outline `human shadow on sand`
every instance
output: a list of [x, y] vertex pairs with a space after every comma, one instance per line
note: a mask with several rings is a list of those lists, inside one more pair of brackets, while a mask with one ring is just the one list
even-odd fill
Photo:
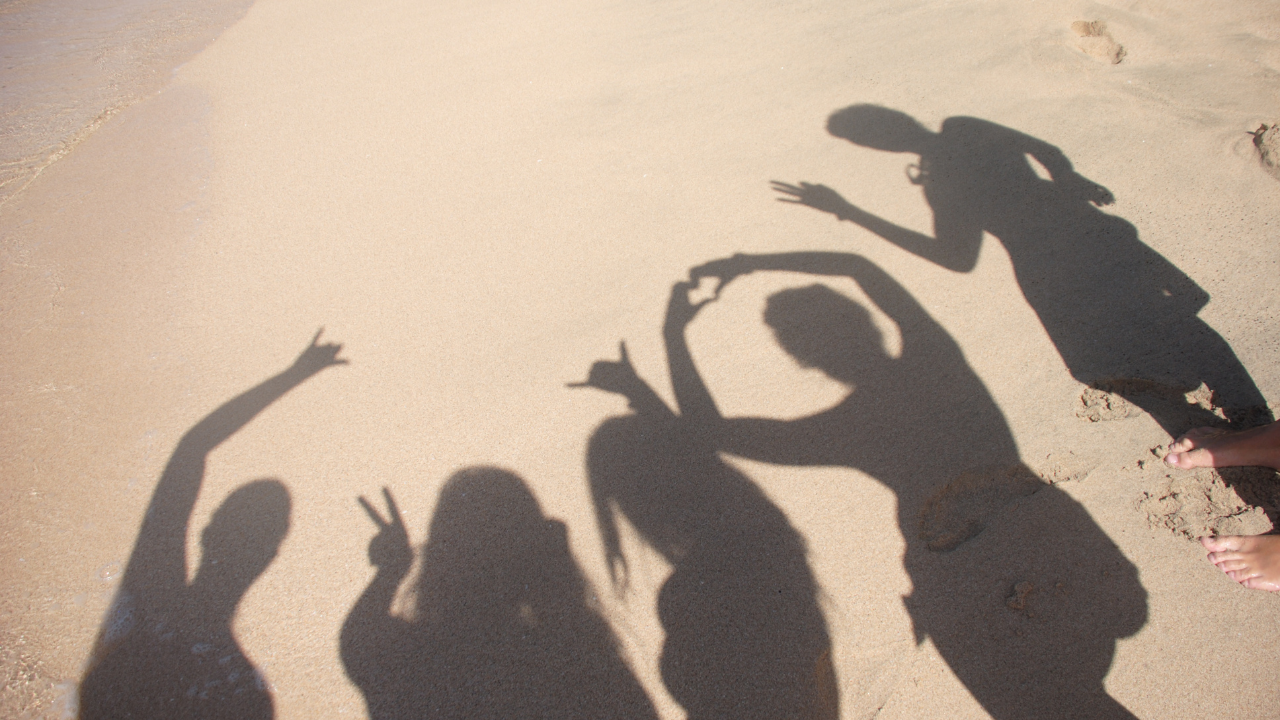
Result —
[[[710, 428], [684, 411], [675, 414], [633, 369], [623, 344], [621, 360], [595, 362], [584, 385], [624, 395], [635, 414], [608, 419], [595, 430], [588, 444], [589, 481], [611, 575], [618, 590], [626, 590], [628, 566], [618, 531], [619, 514], [674, 568], [658, 595], [658, 615], [666, 635], [660, 659], [661, 674], [670, 695], [682, 705], [690, 719], [733, 718], [740, 720], [834, 720], [839, 717], [838, 689], [827, 626], [819, 602], [819, 588], [807, 561], [807, 544], [782, 511], [752, 481], [720, 458]], [[683, 371], [672, 362], [673, 377]]]
[[[1197, 315], [1210, 296], [1178, 268], [1142, 242], [1133, 224], [1096, 208], [1113, 202], [1111, 191], [1079, 175], [1065, 155], [1049, 143], [991, 122], [969, 117], [949, 117], [936, 134], [905, 113], [873, 105], [854, 105], [831, 114], [826, 127], [832, 135], [872, 149], [917, 154], [920, 160], [907, 168], [907, 180], [921, 187], [934, 216], [933, 237], [906, 229], [854, 205], [825, 185], [773, 183], [785, 201], [807, 205], [852, 222], [912, 254], [957, 272], [969, 272], [976, 262], [985, 231], [998, 239], [1009, 254], [1020, 287], [1073, 377], [1094, 389], [1085, 393], [1086, 413], [1111, 413], [1106, 393], [1117, 395], [1148, 412], [1172, 437], [1198, 425], [1226, 425], [1212, 410], [1217, 409], [1237, 428], [1272, 420], [1262, 396], [1228, 344]], [[1202, 386], [1212, 394], [1194, 405], [1184, 395]], [[1028, 158], [1042, 166], [1051, 180], [1039, 178]]]
[[569, 549], [565, 524], [545, 517], [536, 499], [522, 479], [503, 469], [475, 466], [454, 474], [442, 488], [423, 551], [410, 614], [405, 618], [391, 612], [394, 598], [415, 557], [402, 519], [389, 490], [385, 490], [387, 518], [363, 498], [359, 500], [379, 528], [368, 549], [376, 574], [348, 615], [341, 632], [341, 655], [348, 676], [363, 692], [371, 719], [454, 718], [461, 720], [510, 720], [514, 718], [545, 718], [657, 720], [657, 713], [624, 659]]
[[[901, 331], [901, 356], [889, 356], [866, 308], [822, 284], [776, 292], [768, 301], [764, 316], [782, 346], [803, 366], [816, 367], [851, 389], [844, 400], [824, 411], [795, 420], [722, 418], [685, 342], [685, 330], [703, 304], [689, 303], [687, 282], [674, 286], [664, 329], [670, 374], [681, 415], [660, 424], [626, 362], [596, 364], [591, 382], [632, 396], [637, 415], [606, 422], [591, 443], [590, 473], [602, 514], [615, 505], [677, 567], [659, 602], [669, 642], [663, 656], [664, 678], [692, 717], [719, 716], [724, 697], [745, 696], [771, 705], [765, 711], [733, 713], [742, 717], [835, 717], [825, 684], [835, 682], [823, 659], [828, 645], [799, 535], [746, 479], [727, 469], [717, 451], [780, 465], [855, 467], [893, 490], [913, 592], [904, 600], [920, 643], [928, 636], [956, 675], [995, 718], [1132, 718], [1102, 685], [1119, 638], [1131, 635], [1146, 622], [1146, 596], [1134, 568], [1079, 504], [1024, 466], [1003, 416], [953, 340], [897, 283], [864, 258], [837, 252], [733, 257], [694, 268], [692, 277], [720, 277], [721, 286], [750, 271], [783, 271], [852, 278]], [[739, 625], [758, 634], [746, 641], [727, 631]], [[606, 546], [616, 547], [606, 518]]]
[[206, 718], [220, 720], [263, 720], [273, 717], [273, 702], [262, 676], [245, 656], [232, 633], [231, 623], [242, 596], [273, 560], [288, 529], [291, 503], [288, 491], [277, 479], [256, 480], [234, 490], [216, 511], [202, 534], [202, 560], [192, 582], [187, 581], [186, 541], [191, 514], [202, 486], [208, 454], [279, 398], [325, 368], [347, 362], [336, 357], [342, 346], [318, 343], [320, 333], [289, 368], [226, 403], [191, 428], [179, 441], [153, 494], [118, 591], [100, 631], [80, 691], [80, 719]]

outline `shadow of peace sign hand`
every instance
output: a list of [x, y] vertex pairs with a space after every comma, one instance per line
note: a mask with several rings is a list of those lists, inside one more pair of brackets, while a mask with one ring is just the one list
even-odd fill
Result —
[[381, 571], [391, 572], [400, 576], [406, 575], [413, 560], [413, 553], [401, 514], [388, 488], [384, 487], [383, 492], [388, 508], [389, 519], [384, 519], [368, 500], [362, 496], [357, 500], [380, 530], [370, 542], [368, 553], [371, 564]]

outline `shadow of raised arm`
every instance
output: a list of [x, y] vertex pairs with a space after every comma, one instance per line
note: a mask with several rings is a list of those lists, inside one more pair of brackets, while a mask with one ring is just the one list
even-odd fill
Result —
[[290, 367], [223, 404], [200, 421], [183, 435], [168, 462], [154, 492], [122, 582], [127, 588], [135, 585], [152, 586], [186, 585], [186, 539], [188, 523], [202, 485], [206, 460], [209, 453], [241, 429], [265, 409], [288, 392], [327, 367], [346, 364], [347, 360], [336, 357], [343, 346], [332, 343], [318, 344], [322, 328]]
[[876, 265], [860, 255], [834, 252], [795, 252], [757, 255], [737, 254], [729, 258], [709, 262], [691, 269], [690, 276], [694, 283], [704, 277], [717, 277], [721, 288], [736, 277], [758, 271], [784, 271], [836, 277], [852, 278], [888, 316], [901, 325], [910, 321], [928, 318], [924, 310], [907, 291]]
[[777, 199], [781, 202], [803, 205], [832, 214], [839, 220], [852, 222], [906, 251], [953, 271], [968, 272], [975, 266], [982, 239], [982, 227], [971, 220], [965, 212], [953, 212], [948, 206], [934, 206], [935, 238], [930, 236], [905, 228], [866, 211], [847, 201], [834, 190], [824, 185], [801, 182], [796, 186], [772, 180], [772, 188], [784, 196]]

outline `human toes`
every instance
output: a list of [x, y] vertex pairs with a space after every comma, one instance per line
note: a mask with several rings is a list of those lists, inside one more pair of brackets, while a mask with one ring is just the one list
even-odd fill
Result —
[[1222, 558], [1215, 559], [1211, 555], [1211, 562], [1222, 571], [1226, 573], [1230, 573], [1243, 570], [1249, 568], [1249, 563], [1240, 557]]
[[1187, 451], [1180, 451], [1172, 450], [1165, 455], [1164, 462], [1171, 466], [1183, 469], [1191, 469], [1199, 467], [1212, 466], [1214, 458], [1204, 449], [1194, 449]]
[[1280, 583], [1259, 576], [1255, 576], [1245, 580], [1241, 583], [1245, 588], [1264, 590], [1272, 592], [1280, 592]]
[[1217, 537], [1201, 537], [1200, 541], [1203, 547], [1210, 551], [1210, 559], [1213, 559], [1214, 554], [1239, 551], [1245, 538], [1238, 536], [1219, 536]]
[[1235, 581], [1241, 584], [1245, 584], [1249, 581], [1261, 577], [1261, 573], [1254, 568], [1247, 566], [1241, 569], [1229, 571], [1225, 573]]

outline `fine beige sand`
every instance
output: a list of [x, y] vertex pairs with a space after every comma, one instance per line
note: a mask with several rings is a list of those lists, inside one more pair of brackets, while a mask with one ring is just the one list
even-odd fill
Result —
[[[1170, 366], [1230, 376], [1238, 395], [1280, 401], [1280, 184], [1260, 159], [1259, 128], [1280, 122], [1280, 10], [1265, 0], [734, 2], [261, 0], [180, 68], [107, 115], [35, 164], [11, 165], [0, 215], [0, 675], [0, 716], [19, 718], [107, 717], [120, 696], [207, 717], [366, 718], [365, 689], [383, 716], [504, 716], [907, 718], [1116, 717], [1269, 718], [1280, 704], [1280, 597], [1239, 587], [1205, 560], [1196, 535], [1271, 530], [1275, 473], [1167, 472], [1158, 459], [1172, 428], [1233, 404], [1202, 389], [1082, 382], [1084, 366], [1122, 381], [1132, 354], [1171, 352]], [[663, 337], [672, 287], [694, 267], [736, 254], [847, 253], [821, 267], [854, 267], [857, 282], [777, 260], [731, 282], [687, 327], [689, 353], [724, 416], [775, 419], [717, 436], [693, 408], [677, 421], [649, 405], [594, 436], [604, 420], [631, 412], [622, 395], [571, 386], [625, 343], [636, 372], [670, 406], [676, 399]], [[977, 128], [920, 165], [917, 154], [879, 151], [828, 133], [828, 117], [855, 104], [898, 110], [932, 132]], [[356, 498], [387, 514], [382, 487], [395, 495], [416, 561], [385, 542], [375, 556], [409, 574], [384, 582], [381, 615], [352, 613], [374, 576], [368, 546], [379, 530]], [[895, 246], [866, 228], [869, 215], [932, 236], [936, 214], [969, 231], [971, 258], [947, 266]], [[224, 563], [191, 587], [215, 513], [237, 488], [262, 478], [241, 505], [248, 523], [213, 523]], [[770, 182], [822, 184], [859, 209], [860, 224], [787, 200]], [[761, 313], [778, 296], [800, 304], [779, 310], [811, 368], [784, 351]], [[318, 329], [348, 363], [323, 369], [323, 347], [286, 373]], [[628, 584], [611, 584], [606, 528], [616, 526]], [[821, 370], [826, 346], [858, 360], [843, 383]], [[968, 152], [980, 167], [947, 188], [947, 163]], [[220, 406], [283, 371], [273, 384], [201, 425]], [[1192, 338], [1212, 327], [1225, 346]]]

